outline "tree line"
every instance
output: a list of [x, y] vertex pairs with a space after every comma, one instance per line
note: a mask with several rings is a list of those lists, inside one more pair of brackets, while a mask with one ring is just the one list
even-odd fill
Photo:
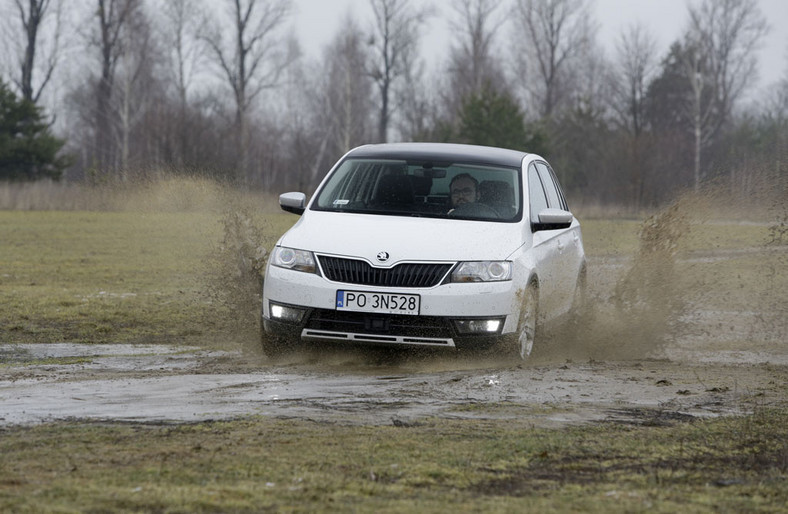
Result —
[[[318, 60], [302, 56], [298, 34], [292, 34], [293, 4], [288, 0], [91, 0], [79, 3], [68, 0], [1, 0], [6, 57], [0, 77], [0, 180], [54, 178], [95, 183], [128, 179], [162, 170], [218, 177], [248, 187], [271, 191], [312, 189], [338, 157], [359, 144], [395, 141], [443, 141], [501, 146], [540, 153], [551, 161], [570, 197], [639, 209], [663, 203], [679, 190], [718, 180], [741, 198], [751, 198], [785, 185], [788, 130], [788, 69], [782, 80], [760, 91], [755, 102], [744, 103], [757, 78], [756, 51], [770, 28], [756, 0], [687, 0], [685, 30], [662, 55], [648, 26], [636, 23], [621, 30], [611, 56], [600, 50], [592, 0], [461, 0], [431, 5], [415, 0], [369, 0], [372, 15], [366, 20], [348, 11]], [[428, 67], [421, 37], [439, 16], [450, 22], [449, 56], [440, 65]], [[62, 101], [45, 113], [42, 99], [57, 75], [70, 77], [60, 87]]]

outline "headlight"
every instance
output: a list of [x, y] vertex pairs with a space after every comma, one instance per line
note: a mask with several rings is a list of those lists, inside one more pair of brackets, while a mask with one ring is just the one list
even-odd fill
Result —
[[511, 280], [512, 274], [512, 263], [508, 261], [471, 261], [469, 262], [461, 262], [455, 269], [451, 276], [451, 282], [483, 282], [506, 281]]
[[271, 258], [271, 264], [278, 267], [311, 273], [315, 273], [317, 269], [313, 252], [283, 247], [276, 247]]

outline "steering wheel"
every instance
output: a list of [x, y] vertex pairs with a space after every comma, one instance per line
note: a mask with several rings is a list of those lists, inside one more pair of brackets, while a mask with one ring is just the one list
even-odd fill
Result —
[[501, 218], [500, 214], [493, 208], [483, 203], [475, 202], [473, 203], [464, 203], [459, 205], [448, 213], [449, 216], [454, 217], [487, 218]]

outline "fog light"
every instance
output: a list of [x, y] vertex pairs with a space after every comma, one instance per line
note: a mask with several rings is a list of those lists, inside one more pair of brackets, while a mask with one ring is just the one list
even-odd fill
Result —
[[457, 331], [461, 334], [494, 334], [499, 333], [503, 325], [503, 318], [487, 318], [485, 319], [464, 319], [454, 320]]
[[294, 323], [300, 322], [304, 313], [304, 309], [278, 304], [271, 302], [270, 305], [270, 314], [272, 319], [285, 322]]

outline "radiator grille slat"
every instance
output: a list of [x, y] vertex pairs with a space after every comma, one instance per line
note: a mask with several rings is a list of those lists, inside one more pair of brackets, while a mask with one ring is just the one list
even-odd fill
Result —
[[377, 268], [362, 260], [348, 259], [324, 256], [318, 256], [323, 272], [329, 280], [346, 283], [365, 285], [391, 287], [431, 287], [437, 285], [451, 268], [452, 264], [434, 263], [405, 263], [389, 268]]

